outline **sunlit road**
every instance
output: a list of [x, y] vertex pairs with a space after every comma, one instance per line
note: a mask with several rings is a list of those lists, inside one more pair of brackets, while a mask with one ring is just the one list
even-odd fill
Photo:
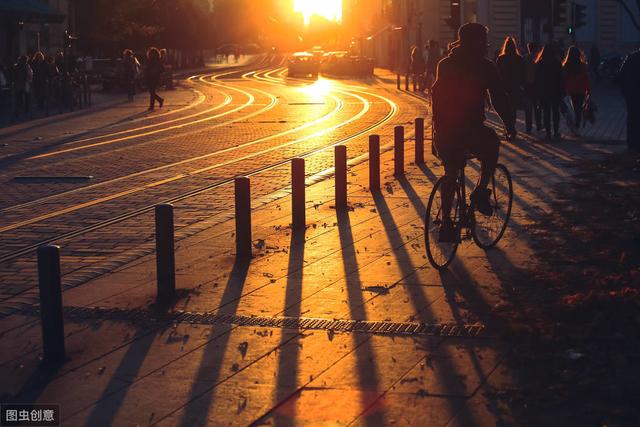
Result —
[[[466, 235], [448, 271], [438, 271], [430, 265], [425, 253], [424, 222], [427, 199], [444, 168], [429, 150], [431, 121], [426, 99], [395, 87], [395, 75], [380, 69], [370, 80], [289, 79], [281, 57], [256, 57], [252, 62], [185, 75], [175, 91], [164, 91], [165, 108], [148, 113], [144, 93], [132, 104], [113, 96], [89, 111], [20, 124], [0, 130], [0, 379], [0, 400], [60, 404], [64, 426], [127, 425], [200, 426], [211, 425], [520, 425], [500, 409], [519, 384], [507, 358], [512, 343], [503, 338], [499, 311], [520, 292], [512, 277], [540, 263], [531, 244], [531, 231], [554, 209], [555, 189], [572, 181], [577, 163], [621, 148], [623, 108], [617, 98], [601, 96], [601, 120], [587, 130], [594, 138], [545, 143], [534, 133], [500, 145], [500, 162], [510, 169], [515, 192], [508, 230], [496, 248], [484, 251]], [[42, 346], [35, 248], [50, 241], [61, 246], [66, 361], [54, 371], [41, 364]], [[169, 308], [157, 304], [154, 206], [165, 201], [175, 205], [176, 297]], [[233, 178], [243, 174], [251, 178], [253, 259], [236, 259]], [[306, 229], [291, 230], [290, 159], [306, 158]], [[349, 210], [335, 210], [334, 145], [345, 144], [351, 164], [348, 172]], [[381, 134], [381, 192], [369, 191], [368, 136]], [[405, 125], [405, 175], [394, 174], [393, 127]], [[425, 164], [413, 164], [414, 118], [426, 117]], [[471, 160], [466, 169], [469, 191], [478, 178], [479, 165]], [[489, 111], [487, 125], [500, 132], [498, 118]]]
[[19, 297], [35, 287], [34, 249], [40, 244], [52, 242], [62, 245], [67, 286], [79, 285], [97, 273], [103, 273], [136, 256], [126, 250], [153, 241], [153, 205], [162, 202], [175, 203], [177, 228], [188, 234], [197, 231], [230, 213], [233, 204], [231, 178], [241, 175], [251, 176], [253, 201], [290, 185], [290, 158], [305, 156], [307, 177], [322, 172], [333, 166], [333, 145], [346, 144], [350, 159], [366, 152], [368, 134], [378, 133], [390, 139], [394, 125], [405, 124], [410, 137], [413, 118], [425, 115], [426, 107], [422, 101], [398, 93], [374, 78], [365, 82], [321, 78], [317, 81], [288, 78], [281, 57], [258, 58], [247, 66], [193, 75], [182, 81], [176, 95], [182, 96], [182, 103], [148, 114], [129, 107], [124, 114], [110, 115], [99, 112], [48, 124], [0, 131], [0, 139], [7, 142], [2, 151], [0, 180], [4, 190], [0, 198], [0, 296], [6, 309], [27, 302]]

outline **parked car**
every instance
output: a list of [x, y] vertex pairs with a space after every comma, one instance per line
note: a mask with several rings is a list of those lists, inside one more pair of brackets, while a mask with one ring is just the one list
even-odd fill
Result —
[[297, 52], [288, 58], [288, 77], [301, 76], [310, 76], [313, 78], [317, 78], [320, 70], [320, 63], [318, 57], [308, 52]]
[[104, 91], [120, 90], [124, 90], [123, 73], [123, 66], [122, 61], [119, 57], [118, 59], [93, 59], [93, 70], [92, 83], [101, 83]]
[[324, 54], [321, 66], [321, 71], [326, 74], [335, 76], [346, 77], [354, 76], [359, 77], [369, 76], [373, 75], [374, 63], [373, 59], [355, 55], [351, 55], [348, 51], [333, 51]]

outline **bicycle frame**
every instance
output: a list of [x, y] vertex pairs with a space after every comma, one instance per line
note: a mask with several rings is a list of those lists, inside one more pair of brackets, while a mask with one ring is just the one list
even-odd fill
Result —
[[457, 187], [456, 192], [457, 190], [460, 202], [459, 208], [460, 210], [460, 222], [459, 227], [461, 232], [463, 228], [471, 229], [473, 226], [474, 215], [473, 214], [473, 208], [471, 204], [467, 204], [466, 193], [466, 176], [465, 172], [466, 164], [466, 159], [463, 165], [460, 170], [458, 178]]

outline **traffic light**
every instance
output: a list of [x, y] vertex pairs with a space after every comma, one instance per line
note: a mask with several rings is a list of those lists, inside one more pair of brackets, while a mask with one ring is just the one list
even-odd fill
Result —
[[457, 31], [461, 25], [461, 7], [460, 0], [450, 0], [450, 17], [446, 19], [447, 25], [455, 31]]
[[581, 4], [573, 3], [572, 26], [575, 30], [576, 29], [580, 28], [586, 25], [586, 12], [587, 6]]
[[553, 11], [553, 25], [557, 26], [567, 24], [567, 0], [552, 0]]

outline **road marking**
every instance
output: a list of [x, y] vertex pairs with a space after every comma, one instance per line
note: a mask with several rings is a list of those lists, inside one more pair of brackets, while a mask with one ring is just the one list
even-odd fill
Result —
[[[59, 150], [49, 153], [29, 157], [23, 160], [29, 160], [48, 157], [70, 152], [107, 144], [129, 140], [178, 128], [189, 126], [224, 116], [240, 110], [248, 104], [232, 104], [241, 106], [221, 114], [203, 119], [193, 121], [179, 125], [144, 133], [88, 145], [65, 150]], [[121, 135], [161, 126], [182, 121], [209, 113], [217, 110], [231, 103], [232, 97], [218, 89], [214, 89], [225, 96], [225, 100], [220, 104], [207, 110], [171, 120], [165, 121], [158, 123], [125, 130], [109, 134], [71, 141], [62, 145], [71, 145], [112, 136]], [[239, 69], [219, 74], [211, 74], [214, 80], [226, 75], [238, 73]], [[251, 104], [256, 104], [250, 93], [243, 91], [239, 91], [244, 95], [248, 96]], [[227, 85], [218, 84], [214, 86], [238, 91], [237, 89]], [[199, 76], [191, 76], [186, 80], [189, 81]]]

